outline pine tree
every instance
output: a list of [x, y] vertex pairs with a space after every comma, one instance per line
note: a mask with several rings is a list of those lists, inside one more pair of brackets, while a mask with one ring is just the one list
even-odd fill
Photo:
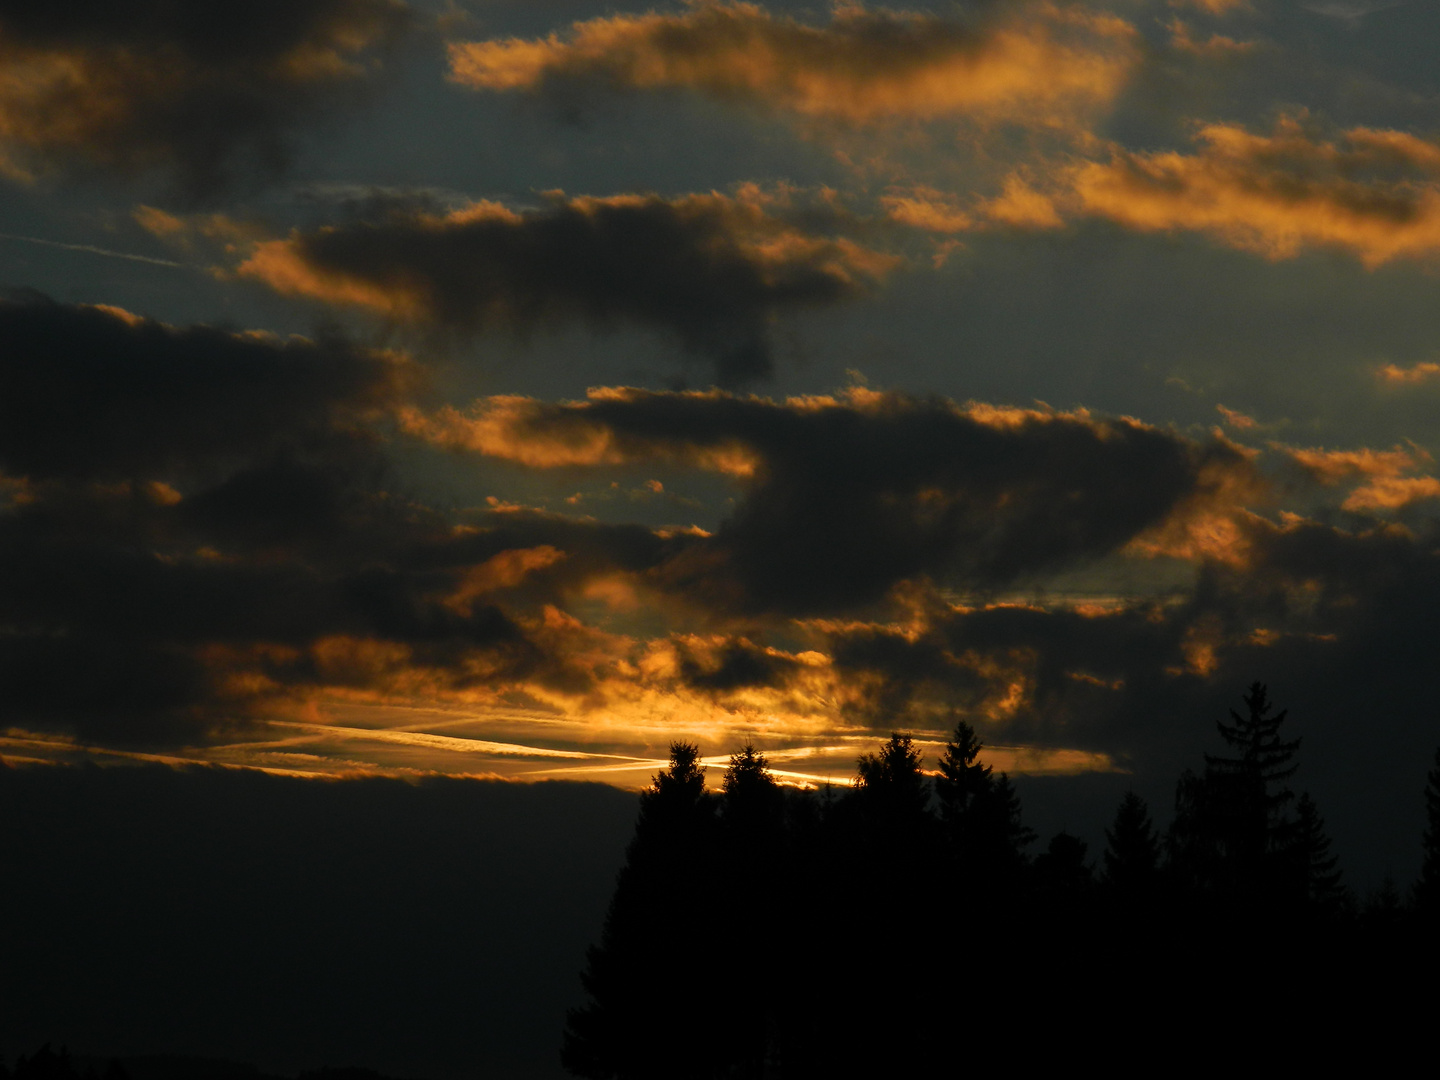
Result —
[[783, 810], [783, 796], [770, 770], [767, 758], [748, 742], [740, 751], [730, 757], [723, 781], [722, 810], [725, 819], [732, 831], [752, 832], [758, 830], [769, 832], [777, 828], [778, 819]]
[[1291, 852], [1293, 884], [1297, 897], [1311, 910], [1334, 913], [1344, 903], [1344, 891], [1340, 883], [1342, 875], [1338, 868], [1338, 858], [1330, 853], [1331, 842], [1325, 831], [1324, 821], [1308, 792], [1301, 795], [1297, 804], [1297, 815], [1291, 838]]
[[1422, 836], [1422, 862], [1420, 874], [1414, 888], [1414, 905], [1421, 917], [1431, 922], [1440, 922], [1440, 749], [1437, 749], [1433, 765], [1427, 776], [1425, 791], [1425, 806], [1426, 824]]
[[1080, 838], [1063, 830], [1052, 837], [1045, 852], [1036, 858], [1034, 866], [1035, 876], [1042, 900], [1061, 901], [1071, 904], [1090, 889], [1094, 880], [1092, 867], [1087, 861], [1088, 845]]
[[940, 776], [936, 784], [936, 792], [939, 800], [942, 820], [948, 824], [960, 821], [992, 785], [992, 767], [979, 761], [979, 753], [984, 747], [970, 724], [963, 720], [959, 722], [940, 762]]
[[561, 1057], [563, 1066], [574, 1074], [591, 1078], [704, 1077], [714, 1071], [706, 1050], [696, 1051], [695, 1020], [714, 1015], [711, 985], [700, 975], [700, 940], [713, 918], [707, 875], [714, 853], [714, 804], [706, 789], [697, 746], [677, 741], [671, 745], [670, 766], [656, 775], [641, 797], [637, 825], [608, 910], [600, 944], [590, 949], [581, 981], [591, 1001], [568, 1014]]
[[1251, 896], [1274, 892], [1283, 877], [1285, 855], [1292, 842], [1293, 822], [1285, 812], [1295, 796], [1285, 783], [1296, 771], [1300, 740], [1281, 740], [1279, 730], [1289, 710], [1272, 715], [1265, 685], [1255, 681], [1243, 701], [1248, 711], [1245, 717], [1230, 709], [1232, 723], [1216, 722], [1219, 733], [1235, 757], [1206, 755], [1205, 791], [1202, 798], [1203, 824], [1218, 856], [1219, 886], [1222, 891]]
[[714, 884], [716, 919], [711, 931], [713, 948], [724, 960], [713, 973], [716, 992], [714, 1027], [720, 1034], [709, 1051], [723, 1075], [761, 1076], [778, 1051], [779, 1014], [783, 1005], [783, 990], [769, 975], [768, 959], [778, 951], [777, 935], [787, 923], [785, 916], [793, 900], [785, 857], [787, 844], [784, 793], [771, 775], [765, 755], [749, 744], [730, 757], [723, 783], [719, 871]]
[[1107, 847], [1104, 853], [1104, 879], [1107, 886], [1124, 896], [1141, 894], [1153, 888], [1158, 880], [1160, 848], [1159, 841], [1145, 801], [1133, 791], [1128, 791], [1121, 802], [1112, 827], [1106, 831]]
[[940, 762], [935, 789], [950, 850], [962, 874], [974, 885], [992, 890], [1004, 883], [1014, 883], [1025, 862], [1024, 850], [1036, 837], [1023, 823], [1018, 797], [1006, 773], [994, 774], [991, 766], [980, 763], [979, 756], [983, 746], [970, 724], [960, 720]]
[[858, 761], [855, 787], [861, 803], [873, 817], [895, 823], [913, 820], [926, 814], [928, 810], [929, 796], [922, 768], [922, 755], [914, 746], [911, 736], [896, 733], [875, 753], [862, 755]]
[[1203, 777], [1186, 768], [1177, 781], [1173, 818], [1166, 835], [1166, 874], [1175, 885], [1192, 894], [1211, 892], [1219, 878], [1220, 853], [1216, 830], [1211, 827], [1214, 815], [1211, 809], [1210, 789]]

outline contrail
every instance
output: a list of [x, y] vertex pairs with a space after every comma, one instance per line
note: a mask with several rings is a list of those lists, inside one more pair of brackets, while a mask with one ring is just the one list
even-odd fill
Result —
[[0, 233], [0, 239], [5, 239], [82, 252], [175, 268], [183, 268], [183, 264], [174, 261], [110, 250], [90, 245], [74, 244], [32, 237], [4, 233]]

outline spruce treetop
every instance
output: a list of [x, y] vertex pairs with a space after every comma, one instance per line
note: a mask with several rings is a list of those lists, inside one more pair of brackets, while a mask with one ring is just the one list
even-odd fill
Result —
[[1287, 741], [1279, 737], [1280, 726], [1288, 716], [1288, 709], [1271, 715], [1273, 704], [1268, 700], [1267, 687], [1256, 680], [1242, 700], [1248, 710], [1244, 717], [1232, 709], [1228, 711], [1233, 723], [1216, 722], [1221, 738], [1239, 757], [1204, 756], [1208, 767], [1213, 773], [1238, 775], [1259, 781], [1265, 786], [1268, 798], [1275, 805], [1289, 801], [1294, 795], [1286, 789], [1270, 795], [1270, 786], [1292, 777], [1298, 766], [1295, 757], [1302, 741], [1298, 738]]

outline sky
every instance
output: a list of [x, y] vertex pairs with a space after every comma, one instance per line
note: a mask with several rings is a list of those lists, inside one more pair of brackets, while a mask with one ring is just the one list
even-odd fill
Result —
[[1440, 349], [1440, 89], [1434, 64], [1435, 4], [1205, 0], [879, 5], [348, 0], [78, 3], [64, 12], [6, 0], [0, 8], [0, 756], [7, 761], [208, 762], [295, 774], [597, 779], [641, 787], [673, 739], [694, 739], [714, 765], [751, 740], [791, 782], [843, 781], [878, 737], [909, 731], [932, 763], [958, 720], [975, 725], [993, 762], [1076, 827], [1105, 821], [1128, 786], [1167, 816], [1177, 774], [1220, 749], [1214, 727], [1258, 679], [1303, 741], [1295, 787], [1314, 792], [1346, 865], [1407, 880], [1417, 864], [1424, 775], [1440, 736], [1432, 679], [1440, 636]]

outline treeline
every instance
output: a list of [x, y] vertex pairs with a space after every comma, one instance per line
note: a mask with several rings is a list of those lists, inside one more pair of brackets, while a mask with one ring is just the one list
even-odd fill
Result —
[[[0, 1059], [0, 1080], [281, 1080], [262, 1072], [253, 1065], [218, 1059], [166, 1056], [100, 1060], [73, 1057], [64, 1046], [57, 1052], [48, 1042], [31, 1055], [19, 1055], [12, 1071]], [[300, 1073], [298, 1080], [394, 1080], [370, 1069], [352, 1067], [326, 1067]]]
[[602, 933], [581, 976], [587, 1003], [568, 1014], [561, 1062], [574, 1075], [599, 1078], [954, 1074], [1007, 1059], [1074, 1065], [1080, 1046], [1100, 1046], [1109, 1063], [1153, 1068], [1192, 1060], [1233, 1061], [1242, 1035], [1256, 1061], [1315, 1062], [1382, 1041], [1394, 1053], [1430, 1027], [1436, 928], [1440, 923], [1440, 753], [1429, 778], [1423, 874], [1406, 898], [1391, 884], [1361, 905], [1347, 892], [1315, 801], [1291, 789], [1300, 741], [1286, 739], [1264, 686], [1257, 682], [1218, 730], [1223, 750], [1179, 778], [1172, 823], [1159, 833], [1144, 801], [1131, 792], [1119, 804], [1098, 860], [1078, 837], [1061, 832], [1037, 854], [1013, 785], [978, 759], [982, 746], [970, 725], [959, 723], [932, 775], [908, 736], [897, 734], [858, 762], [854, 785], [843, 791], [783, 788], [751, 745], [732, 756], [719, 793], [708, 791], [696, 745], [673, 743], [670, 763], [647, 789]]

